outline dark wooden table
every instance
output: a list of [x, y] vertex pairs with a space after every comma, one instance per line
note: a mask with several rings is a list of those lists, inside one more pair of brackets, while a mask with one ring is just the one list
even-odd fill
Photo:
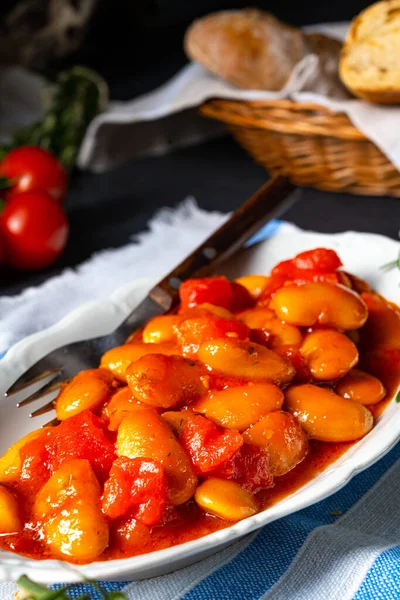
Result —
[[[149, 218], [163, 206], [177, 206], [187, 195], [193, 195], [201, 207], [208, 210], [230, 211], [237, 207], [266, 180], [266, 172], [256, 164], [228, 136], [223, 138], [161, 157], [142, 159], [103, 174], [82, 174], [73, 180], [66, 203], [71, 225], [71, 235], [67, 249], [58, 263], [44, 272], [35, 274], [0, 272], [0, 294], [17, 294], [29, 286], [38, 284], [67, 267], [72, 267], [89, 258], [94, 252], [110, 247], [117, 247], [126, 244], [132, 235], [145, 229]], [[353, 230], [381, 233], [397, 239], [400, 226], [400, 199], [381, 197], [367, 197], [323, 192], [310, 189], [302, 189], [297, 203], [283, 216], [303, 228], [326, 232]]]

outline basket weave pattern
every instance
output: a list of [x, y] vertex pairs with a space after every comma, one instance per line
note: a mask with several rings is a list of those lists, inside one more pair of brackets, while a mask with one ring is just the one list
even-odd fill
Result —
[[358, 194], [400, 196], [400, 174], [397, 170], [376, 146], [354, 127], [345, 114], [337, 113], [313, 103], [297, 103], [290, 100], [258, 101], [236, 101], [217, 99], [206, 103], [199, 109], [203, 115], [225, 122], [233, 135], [258, 163], [262, 164], [273, 174], [281, 173], [289, 176], [295, 184], [333, 191], [344, 191]]

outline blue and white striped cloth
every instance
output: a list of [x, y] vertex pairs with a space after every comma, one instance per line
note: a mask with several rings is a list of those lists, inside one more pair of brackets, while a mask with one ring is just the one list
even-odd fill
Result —
[[[159, 578], [131, 583], [101, 583], [108, 590], [122, 590], [130, 600], [399, 600], [400, 593], [400, 444], [372, 467], [357, 476], [342, 490], [325, 500], [266, 526], [260, 531], [250, 535], [204, 561]], [[90, 591], [89, 586], [79, 586], [70, 594], [75, 597], [84, 591]], [[95, 592], [91, 590], [92, 598], [100, 598]]]
[[[167, 575], [149, 580], [130, 583], [101, 583], [108, 590], [122, 590], [130, 600], [399, 600], [400, 594], [400, 445], [397, 445], [391, 452], [370, 468], [353, 478], [347, 486], [326, 500], [270, 524], [214, 555], [198, 563]], [[100, 598], [98, 592], [85, 585], [80, 585], [69, 592], [73, 598], [86, 591], [94, 598]], [[258, 236], [258, 240], [275, 234], [279, 228], [279, 222], [274, 222]], [[11, 598], [12, 585], [3, 583], [0, 587], [0, 598]]]

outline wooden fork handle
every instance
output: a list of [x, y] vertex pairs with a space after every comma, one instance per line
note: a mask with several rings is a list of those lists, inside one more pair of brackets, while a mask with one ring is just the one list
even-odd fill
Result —
[[264, 225], [286, 207], [285, 201], [295, 187], [285, 176], [277, 176], [265, 184], [238, 209], [231, 216], [223, 225], [189, 255], [150, 291], [149, 296], [166, 311], [174, 307], [178, 300], [178, 289], [180, 284], [188, 278], [204, 276], [229, 256], [235, 252]]

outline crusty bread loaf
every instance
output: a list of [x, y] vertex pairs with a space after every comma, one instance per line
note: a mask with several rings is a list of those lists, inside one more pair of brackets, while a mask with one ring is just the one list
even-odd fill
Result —
[[188, 57], [204, 66], [208, 70], [229, 82], [246, 89], [271, 90], [280, 90], [289, 78], [294, 67], [307, 53], [307, 44], [301, 31], [286, 25], [268, 13], [254, 9], [225, 11], [211, 14], [194, 22], [187, 31], [184, 44]]
[[375, 103], [390, 104], [400, 103], [400, 0], [384, 0], [373, 5], [366, 9], [353, 21], [344, 46], [340, 62], [340, 75], [343, 82], [355, 95]]

